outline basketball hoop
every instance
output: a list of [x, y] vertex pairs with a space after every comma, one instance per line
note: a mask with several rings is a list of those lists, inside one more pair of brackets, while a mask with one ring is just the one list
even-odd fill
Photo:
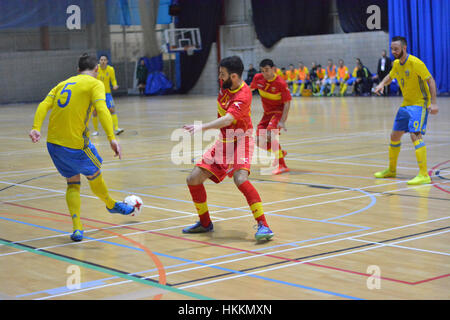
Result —
[[168, 29], [164, 30], [164, 37], [165, 47], [167, 48], [167, 52], [171, 53], [182, 52], [184, 51], [189, 56], [193, 55], [195, 51], [198, 51], [202, 49], [201, 39], [200, 32], [199, 28], [177, 28], [173, 29]]
[[184, 49], [186, 52], [188, 56], [192, 56], [194, 54], [195, 48], [194, 46], [186, 46], [188, 47], [184, 47]]

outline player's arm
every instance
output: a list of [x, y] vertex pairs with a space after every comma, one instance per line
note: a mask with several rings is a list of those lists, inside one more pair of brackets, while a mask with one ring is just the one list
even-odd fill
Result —
[[389, 85], [392, 81], [393, 80], [390, 76], [389, 73], [376, 87], [374, 92], [379, 95], [381, 94], [385, 86]]
[[431, 96], [430, 104], [427, 109], [432, 114], [437, 114], [439, 110], [437, 105], [436, 96], [437, 96], [436, 92], [437, 92], [436, 88], [436, 84], [434, 79], [431, 75], [426, 81], [427, 81], [429, 88]]
[[122, 156], [121, 148], [115, 137], [113, 129], [112, 118], [110, 113], [106, 106], [105, 95], [105, 88], [102, 82], [98, 81], [92, 92], [91, 102], [93, 106], [96, 111], [98, 118], [103, 128], [110, 143], [110, 148], [114, 151], [115, 155], [119, 157], [120, 160]]
[[39, 141], [41, 137], [40, 131], [44, 120], [49, 110], [52, 108], [55, 97], [56, 87], [54, 87], [49, 93], [45, 99], [39, 104], [35, 114], [32, 129], [29, 134], [29, 136], [34, 144]]
[[435, 81], [431, 74], [424, 63], [420, 60], [419, 62], [415, 64], [415, 70], [420, 78], [426, 80], [429, 87], [429, 89], [431, 96], [430, 104], [427, 108], [430, 113], [433, 114], [437, 114], [438, 112], [438, 108], [436, 100], [436, 91], [437, 93]]
[[226, 127], [232, 124], [235, 119], [233, 115], [229, 113], [226, 113], [225, 115], [210, 122], [204, 124], [192, 125], [184, 125], [183, 128], [187, 131], [192, 134], [199, 131], [202, 131], [210, 129], [220, 129], [224, 127]]
[[101, 99], [102, 100], [97, 100], [94, 104], [97, 114], [97, 116], [105, 132], [110, 143], [110, 147], [114, 152], [114, 156], [118, 156], [120, 160], [122, 157], [121, 148], [115, 137], [113, 129], [112, 118], [110, 113], [107, 108], [105, 100]]
[[112, 87], [113, 85], [113, 90], [117, 90], [119, 86], [118, 86], [115, 74], [115, 70], [112, 66], [111, 69], [110, 76]]
[[284, 131], [288, 131], [287, 130], [285, 123], [287, 119], [290, 107], [290, 101], [288, 101], [284, 103], [282, 116], [278, 124], [278, 128], [280, 129], [284, 129]]

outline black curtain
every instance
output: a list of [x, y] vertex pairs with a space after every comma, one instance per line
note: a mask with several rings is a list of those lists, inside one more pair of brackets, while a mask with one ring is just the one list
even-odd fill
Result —
[[266, 48], [270, 48], [277, 42], [285, 37], [325, 34], [328, 33], [329, 27], [328, 22], [329, 10], [331, 1], [325, 0], [252, 0], [253, 21], [258, 39]]
[[218, 28], [220, 24], [222, 16], [222, 0], [178, 0], [179, 10], [179, 14], [176, 23], [176, 28], [188, 28], [197, 27], [200, 31], [202, 46], [202, 50], [197, 52], [190, 56], [186, 52], [182, 52], [180, 56], [181, 82], [178, 93], [186, 93], [193, 88], [206, 64], [212, 44], [216, 40]]
[[388, 6], [387, 4], [388, 0], [337, 0], [337, 8], [341, 27], [345, 33], [372, 31], [378, 31], [376, 30], [370, 30], [367, 25], [367, 19], [374, 13], [367, 13], [367, 8], [372, 5], [377, 5], [380, 9], [381, 30], [388, 32]]

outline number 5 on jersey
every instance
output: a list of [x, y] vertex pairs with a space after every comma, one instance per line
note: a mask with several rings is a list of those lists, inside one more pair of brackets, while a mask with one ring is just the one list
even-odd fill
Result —
[[69, 104], [71, 96], [72, 93], [70, 89], [67, 89], [67, 86], [77, 84], [74, 82], [70, 82], [66, 83], [63, 89], [60, 93], [61, 96], [66, 93], [67, 93], [67, 96], [65, 101], [64, 104], [62, 104], [60, 99], [59, 98], [57, 102], [59, 107], [63, 108], [67, 106]]

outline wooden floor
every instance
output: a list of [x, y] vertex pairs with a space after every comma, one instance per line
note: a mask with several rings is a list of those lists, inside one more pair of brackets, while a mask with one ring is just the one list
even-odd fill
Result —
[[[121, 161], [113, 157], [103, 131], [92, 140], [104, 160], [103, 173], [112, 196], [119, 200], [132, 193], [141, 196], [146, 206], [139, 217], [129, 217], [109, 214], [90, 190], [86, 179], [82, 177], [82, 220], [86, 231], [83, 242], [75, 243], [68, 239], [73, 227], [65, 202], [66, 182], [56, 171], [46, 149], [46, 120], [43, 141], [32, 145], [27, 135], [32, 123], [36, 104], [0, 106], [0, 299], [251, 299], [288, 300], [321, 299], [450, 299], [450, 271], [450, 99], [439, 98], [440, 114], [429, 118], [425, 139], [433, 184], [413, 187], [405, 183], [418, 173], [413, 146], [408, 136], [403, 138], [396, 179], [373, 179], [373, 172], [386, 168], [389, 135], [400, 98], [294, 98], [288, 120], [288, 131], [281, 136], [281, 145], [288, 153], [286, 162], [293, 172], [278, 176], [267, 174], [267, 158], [262, 157], [252, 166], [251, 181], [260, 193], [268, 221], [276, 236], [269, 242], [255, 243], [255, 223], [244, 198], [229, 178], [219, 185], [207, 181], [208, 202], [215, 229], [211, 234], [184, 235], [180, 230], [198, 220], [185, 181], [194, 164], [189, 162], [176, 165], [172, 151], [180, 142], [176, 132], [183, 124], [214, 119], [217, 115], [215, 96], [146, 97], [115, 98], [120, 126], [126, 130], [119, 138], [125, 156]], [[255, 126], [262, 115], [260, 98], [255, 95], [252, 114]], [[198, 157], [202, 150], [198, 148], [186, 158]], [[212, 141], [203, 141], [203, 149]]]

